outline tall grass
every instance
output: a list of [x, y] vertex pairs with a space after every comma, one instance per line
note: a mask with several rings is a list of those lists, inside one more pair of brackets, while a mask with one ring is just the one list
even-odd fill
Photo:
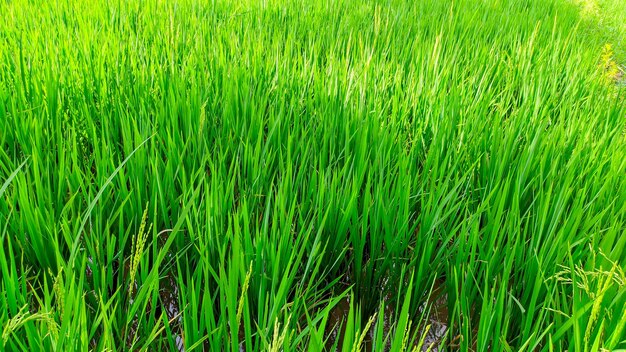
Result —
[[626, 106], [622, 94], [601, 65], [606, 39], [571, 0], [511, 0], [225, 1], [74, 1], [0, 0], [0, 306], [1, 350], [159, 350], [288, 351], [357, 350], [592, 351], [626, 349]]

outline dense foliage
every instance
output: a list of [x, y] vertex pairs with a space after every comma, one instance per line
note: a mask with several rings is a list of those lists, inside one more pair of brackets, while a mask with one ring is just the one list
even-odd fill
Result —
[[602, 34], [604, 22], [582, 10], [580, 4], [557, 0], [342, 0], [86, 1], [0, 0], [0, 350], [163, 350], [284, 351], [441, 349], [487, 351], [588, 351], [626, 349], [626, 103], [617, 82], [623, 74], [614, 53], [620, 53], [619, 30]]

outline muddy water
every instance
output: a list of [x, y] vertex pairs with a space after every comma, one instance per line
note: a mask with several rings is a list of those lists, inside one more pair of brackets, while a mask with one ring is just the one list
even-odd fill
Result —
[[326, 349], [330, 351], [335, 343], [341, 348], [343, 342], [345, 331], [343, 325], [348, 317], [349, 312], [350, 308], [350, 300], [348, 296], [337, 303], [335, 307], [330, 311], [329, 318], [326, 326], [332, 329], [326, 338], [327, 338]]
[[445, 292], [445, 282], [437, 282], [427, 302], [424, 302], [420, 307], [420, 312], [427, 311], [427, 317], [426, 324], [430, 325], [430, 328], [426, 334], [422, 350], [425, 351], [430, 347], [432, 351], [439, 351], [448, 330], [448, 319], [449, 315], [448, 306], [448, 298]]
[[[424, 351], [430, 350], [435, 352], [442, 349], [445, 337], [448, 331], [448, 298], [445, 292], [445, 282], [439, 279], [435, 284], [431, 293], [428, 299], [420, 305], [419, 312], [425, 314], [426, 318], [419, 329], [415, 343], [417, 345], [425, 330], [425, 325], [431, 325], [424, 337], [424, 343], [421, 349]], [[348, 317], [350, 308], [350, 302], [348, 297], [342, 300], [331, 310], [327, 326], [332, 329], [326, 337], [327, 339], [326, 350], [331, 351], [332, 347], [335, 343], [339, 347], [335, 350], [341, 350], [344, 337], [344, 329], [342, 326]], [[383, 328], [385, 337], [389, 332], [392, 327], [392, 320], [394, 315], [394, 309], [390, 305], [385, 307], [383, 319]], [[362, 347], [365, 352], [373, 351], [372, 340], [373, 342], [373, 333], [376, 327], [372, 326]], [[385, 350], [389, 350], [390, 346], [386, 346]]]
[[183, 352], [185, 351], [182, 327], [181, 312], [179, 305], [179, 289], [174, 276], [169, 275], [160, 280], [159, 296], [168, 319], [170, 322], [172, 330], [175, 334], [175, 344], [178, 351]]
[[[426, 315], [417, 332], [416, 345], [423, 336], [424, 342], [422, 350], [438, 351], [442, 349], [445, 337], [448, 331], [448, 298], [445, 292], [445, 283], [442, 279], [435, 282], [429, 297], [418, 307], [418, 313]], [[174, 276], [168, 275], [161, 279], [159, 295], [162, 304], [161, 306], [170, 321], [175, 338], [175, 345], [179, 352], [185, 351], [181, 317], [181, 310], [179, 306], [179, 289]], [[343, 344], [344, 334], [344, 325], [348, 317], [350, 308], [350, 298], [347, 297], [337, 303], [330, 313], [327, 326], [330, 330], [326, 336], [327, 340], [326, 350], [331, 351], [333, 345], [337, 345], [340, 351]], [[383, 330], [385, 336], [390, 332], [395, 314], [393, 306], [387, 305], [383, 314]], [[373, 350], [373, 336], [376, 326], [372, 326], [363, 343], [362, 350], [368, 352]], [[426, 325], [430, 325], [428, 331], [424, 334]], [[240, 350], [245, 350], [242, 343]], [[389, 345], [384, 349], [389, 351]]]

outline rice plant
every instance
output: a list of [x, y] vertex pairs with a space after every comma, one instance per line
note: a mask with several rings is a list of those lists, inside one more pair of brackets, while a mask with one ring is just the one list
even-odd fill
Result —
[[328, 1], [262, 0], [86, 1], [0, 0], [0, 350], [19, 351], [612, 351], [626, 350], [626, 102], [623, 89], [626, 29], [619, 0], [402, 0]]

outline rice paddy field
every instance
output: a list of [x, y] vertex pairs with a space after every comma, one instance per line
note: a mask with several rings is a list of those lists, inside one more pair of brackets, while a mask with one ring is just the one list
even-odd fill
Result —
[[626, 351], [626, 109], [624, 67], [626, 60], [626, 2], [615, 0], [209, 0], [51, 0], [0, 0], [0, 351]]

